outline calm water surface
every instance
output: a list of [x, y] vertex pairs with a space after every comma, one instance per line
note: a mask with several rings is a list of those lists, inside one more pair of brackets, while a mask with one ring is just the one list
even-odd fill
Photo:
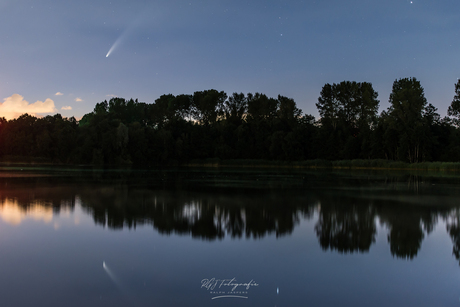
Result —
[[2, 167], [0, 171], [0, 306], [460, 306], [460, 177], [454, 174], [440, 175], [373, 172], [253, 171], [197, 170], [123, 171], [63, 170]]

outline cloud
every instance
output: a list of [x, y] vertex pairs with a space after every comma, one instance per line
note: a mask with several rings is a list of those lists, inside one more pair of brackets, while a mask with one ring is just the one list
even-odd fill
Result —
[[78, 97], [74, 99], [76, 100], [74, 101], [79, 102], [80, 102], [84, 101], [80, 98]]
[[65, 95], [63, 94], [64, 93], [58, 92], [54, 95], [59, 96]]
[[116, 97], [116, 95], [111, 94], [109, 94], [105, 96], [109, 97]]
[[60, 109], [62, 110], [72, 110], [72, 107], [70, 106], [65, 106]]
[[44, 102], [40, 101], [35, 101], [37, 102], [31, 104], [24, 99], [24, 97], [18, 94], [14, 94], [11, 96], [3, 99], [4, 103], [0, 103], [0, 116], [4, 117], [9, 120], [10, 119], [16, 118], [23, 114], [28, 113], [29, 115], [36, 116], [39, 114], [54, 113], [57, 111], [54, 104], [54, 101], [48, 98]]

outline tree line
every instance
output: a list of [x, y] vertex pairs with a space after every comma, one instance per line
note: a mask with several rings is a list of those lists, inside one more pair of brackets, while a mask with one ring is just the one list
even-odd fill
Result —
[[64, 118], [59, 114], [39, 118], [25, 114], [16, 119], [8, 120], [0, 117], [0, 156], [3, 161], [10, 159], [40, 159], [45, 162], [78, 164], [115, 165], [129, 164], [144, 167], [172, 164], [185, 164], [197, 159], [217, 158], [222, 159], [258, 159], [282, 161], [298, 161], [314, 159], [335, 160], [368, 159], [383, 159], [413, 163], [429, 161], [460, 161], [460, 79], [455, 86], [455, 95], [447, 111], [448, 116], [441, 118], [434, 106], [425, 99], [423, 87], [415, 77], [395, 80], [389, 99], [390, 107], [378, 114], [379, 105], [378, 94], [373, 88], [371, 83], [344, 81], [337, 84], [324, 84], [316, 104], [320, 117], [317, 121], [312, 115], [303, 114], [293, 99], [279, 95], [276, 99], [261, 93], [250, 94], [234, 93], [229, 96], [223, 91], [212, 90], [198, 91], [190, 95], [163, 95], [152, 103], [146, 103], [131, 99], [113, 98], [96, 104], [93, 111], [85, 115], [78, 121], [74, 118]]

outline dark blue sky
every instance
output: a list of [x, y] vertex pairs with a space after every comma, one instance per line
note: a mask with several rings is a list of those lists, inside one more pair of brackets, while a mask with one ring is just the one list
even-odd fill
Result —
[[[22, 111], [44, 115], [58, 112], [65, 116], [81, 116], [92, 111], [96, 103], [114, 96], [139, 99], [144, 102], [152, 102], [163, 94], [186, 94], [213, 88], [228, 92], [261, 92], [274, 97], [279, 94], [293, 98], [304, 112], [318, 116], [315, 104], [324, 83], [337, 83], [345, 80], [371, 82], [379, 93], [380, 109], [386, 109], [393, 81], [405, 77], [416, 77], [425, 89], [426, 97], [444, 116], [454, 94], [454, 85], [460, 76], [460, 2], [456, 0], [431, 1], [427, 0], [398, 0], [262, 1], [188, 1], [82, 0], [76, 1], [32, 0], [0, 0], [0, 104], [0, 116], [16, 114]], [[118, 39], [117, 44], [108, 57], [105, 56]]]

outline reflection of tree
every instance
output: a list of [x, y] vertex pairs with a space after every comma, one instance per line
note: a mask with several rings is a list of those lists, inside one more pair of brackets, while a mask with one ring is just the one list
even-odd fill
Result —
[[[377, 185], [362, 178], [355, 182], [339, 177], [321, 183], [321, 178], [312, 178], [307, 186], [295, 177], [271, 180], [257, 183], [258, 175], [253, 174], [228, 178], [214, 174], [188, 174], [171, 178], [171, 174], [159, 172], [139, 178], [110, 174], [81, 177], [48, 177], [0, 178], [0, 209], [5, 199], [12, 200], [26, 212], [30, 206], [45, 206], [57, 213], [64, 207], [73, 209], [78, 199], [84, 211], [92, 216], [96, 224], [113, 229], [134, 228], [140, 225], [150, 225], [161, 234], [189, 235], [196, 239], [211, 240], [222, 239], [226, 237], [259, 239], [269, 234], [278, 236], [289, 235], [304, 217], [311, 218], [316, 209], [318, 214], [315, 230], [321, 247], [342, 253], [367, 252], [375, 241], [377, 217], [389, 231], [388, 239], [392, 256], [405, 259], [413, 259], [417, 254], [426, 235], [432, 232], [440, 215], [446, 219], [447, 229], [454, 244], [453, 253], [460, 262], [460, 215], [457, 209], [452, 211], [448, 205], [443, 209], [437, 204], [432, 206], [432, 199], [449, 204], [455, 194], [449, 189], [438, 195], [434, 194], [430, 183], [418, 178], [399, 181], [395, 179], [385, 183], [386, 189], [366, 189]], [[412, 182], [417, 182], [417, 189], [413, 189]], [[410, 202], [417, 204], [411, 207]]]
[[6, 199], [15, 201], [20, 208], [26, 211], [32, 206], [40, 206], [50, 208], [52, 208], [54, 214], [58, 214], [64, 208], [73, 210], [75, 206], [75, 195], [74, 187], [63, 180], [58, 188], [48, 183], [50, 182], [47, 177], [41, 178], [27, 177], [25, 178], [0, 178], [0, 204], [4, 203]]
[[424, 233], [420, 227], [420, 221], [415, 219], [409, 219], [405, 221], [401, 220], [395, 221], [392, 225], [390, 233], [388, 236], [388, 241], [390, 242], [390, 246], [391, 254], [400, 258], [413, 259], [417, 254], [421, 246], [421, 243], [424, 237]]
[[[318, 220], [315, 228], [321, 247], [325, 250], [329, 249], [344, 252], [367, 251], [375, 240], [376, 232], [376, 216], [389, 230], [388, 241], [390, 245], [391, 254], [399, 258], [412, 259], [417, 255], [425, 235], [432, 232], [440, 214], [449, 211], [448, 207], [442, 207], [437, 203], [444, 202], [448, 205], [452, 203], [452, 191], [435, 188], [428, 179], [417, 176], [408, 176], [382, 177], [383, 186], [378, 182], [371, 182], [362, 177], [356, 176], [346, 180], [342, 178], [331, 178], [331, 189], [325, 193], [319, 190], [318, 198], [321, 204]], [[436, 206], [432, 206], [436, 200]]]
[[425, 236], [425, 231], [428, 235], [434, 228], [434, 226], [437, 222], [437, 217], [440, 209], [423, 207], [416, 207], [404, 205], [393, 202], [380, 202], [378, 208], [379, 215], [382, 222], [388, 226], [390, 232], [388, 236], [388, 241], [390, 244], [390, 250], [392, 255], [404, 259], [413, 259], [421, 248], [421, 244]]
[[111, 228], [133, 227], [137, 225], [146, 223], [150, 224], [162, 234], [190, 234], [194, 237], [211, 240], [223, 238], [227, 235], [233, 238], [247, 237], [260, 238], [270, 233], [274, 233], [278, 236], [291, 233], [302, 215], [311, 215], [312, 207], [282, 197], [274, 198], [261, 195], [252, 198], [249, 194], [227, 193], [218, 193], [211, 191], [192, 192], [184, 191], [140, 190], [132, 190], [126, 187], [119, 187], [111, 189], [105, 189], [103, 194], [94, 189], [88, 189], [81, 193], [82, 206], [90, 212], [97, 224], [106, 225]]
[[453, 244], [453, 252], [452, 252], [456, 259], [460, 262], [460, 213], [459, 209], [454, 209], [446, 218], [446, 224], [447, 231], [449, 234], [452, 240]]
[[336, 250], [341, 253], [365, 252], [369, 250], [371, 244], [375, 242], [376, 229], [375, 222], [375, 213], [373, 207], [367, 204], [356, 204], [356, 199], [344, 198], [336, 198], [324, 197], [321, 201], [321, 207], [318, 220], [315, 229], [320, 242], [321, 247], [325, 250], [329, 249]]

